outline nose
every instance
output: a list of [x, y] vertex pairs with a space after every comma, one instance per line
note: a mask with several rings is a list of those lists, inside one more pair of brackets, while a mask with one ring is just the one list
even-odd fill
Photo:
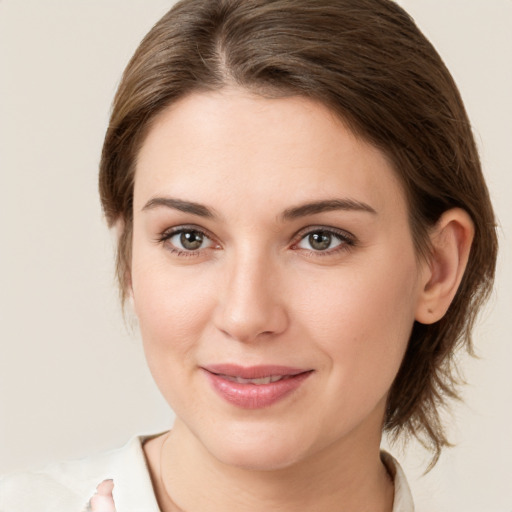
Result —
[[279, 272], [267, 257], [250, 256], [237, 258], [227, 269], [227, 275], [218, 296], [218, 301], [214, 319], [214, 323], [218, 329], [231, 338], [245, 343], [263, 339], [268, 339], [285, 331], [288, 325], [288, 314], [285, 306], [283, 291], [280, 286]]

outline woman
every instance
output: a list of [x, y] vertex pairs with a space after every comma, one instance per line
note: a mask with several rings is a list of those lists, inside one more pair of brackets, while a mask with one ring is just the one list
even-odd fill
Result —
[[[413, 505], [400, 466], [388, 455], [378, 452], [383, 429], [393, 435], [413, 434], [432, 447], [434, 460], [448, 442], [439, 419], [439, 406], [456, 392], [453, 365], [454, 346], [468, 343], [472, 322], [493, 281], [496, 250], [493, 215], [467, 117], [454, 83], [439, 57], [405, 13], [391, 1], [233, 1], [191, 0], [178, 3], [149, 33], [130, 62], [117, 93], [101, 161], [100, 192], [107, 220], [119, 232], [118, 272], [123, 298], [133, 301], [153, 377], [178, 417], [171, 433], [135, 441], [123, 452], [83, 463], [55, 468], [24, 483], [68, 507], [88, 502], [92, 510], [230, 510], [413, 510]], [[3, 489], [17, 489], [21, 480], [10, 480]]]

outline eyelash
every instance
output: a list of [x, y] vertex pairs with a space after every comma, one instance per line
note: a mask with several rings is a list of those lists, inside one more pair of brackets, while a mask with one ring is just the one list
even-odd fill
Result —
[[298, 240], [292, 244], [292, 248], [296, 248], [300, 243], [308, 237], [314, 234], [325, 234], [340, 242], [339, 244], [333, 248], [324, 250], [302, 249], [308, 256], [315, 257], [323, 257], [332, 256], [341, 252], [349, 251], [357, 245], [357, 241], [353, 234], [346, 231], [330, 227], [320, 226], [308, 226], [295, 235], [294, 238]]
[[[213, 237], [204, 230], [196, 226], [188, 225], [190, 226], [185, 225], [169, 229], [161, 233], [156, 241], [161, 244], [165, 244], [170, 241], [171, 238], [182, 233], [192, 232], [200, 234], [206, 239], [210, 240], [214, 245], [215, 243]], [[199, 256], [201, 252], [208, 248], [196, 250], [184, 250], [176, 247], [171, 244], [167, 244], [167, 249], [174, 254], [181, 257], [192, 257]]]
[[[297, 240], [291, 245], [292, 249], [302, 250], [309, 256], [313, 257], [322, 256], [320, 257], [330, 256], [344, 251], [348, 251], [357, 245], [355, 237], [350, 233], [346, 231], [324, 226], [310, 226], [303, 229], [292, 237]], [[341, 242], [333, 248], [324, 250], [302, 249], [298, 247], [301, 242], [313, 234], [326, 234]], [[198, 233], [218, 247], [212, 236], [202, 229], [197, 226], [181, 226], [169, 229], [161, 233], [156, 240], [157, 243], [165, 244], [173, 237], [180, 234], [190, 232]], [[192, 257], [199, 256], [201, 252], [213, 247], [209, 247], [196, 250], [184, 250], [167, 243], [167, 247], [170, 252], [180, 257]]]

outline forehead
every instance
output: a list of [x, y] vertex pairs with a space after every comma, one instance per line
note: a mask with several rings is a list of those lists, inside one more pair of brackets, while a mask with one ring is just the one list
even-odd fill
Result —
[[138, 156], [135, 180], [135, 209], [155, 195], [169, 195], [210, 204], [214, 202], [224, 205], [238, 203], [237, 208], [245, 208], [250, 204], [265, 201], [267, 208], [341, 195], [370, 203], [376, 209], [382, 208], [387, 201], [404, 203], [401, 187], [389, 161], [381, 151], [354, 135], [333, 112], [320, 103], [301, 97], [269, 99], [238, 89], [225, 89], [217, 92], [195, 93], [180, 100], [163, 111], [156, 119], [150, 129]]

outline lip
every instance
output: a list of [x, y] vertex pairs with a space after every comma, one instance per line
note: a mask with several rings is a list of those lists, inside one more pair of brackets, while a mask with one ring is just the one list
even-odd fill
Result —
[[[247, 367], [231, 364], [221, 364], [201, 367], [214, 390], [226, 401], [231, 404], [244, 409], [259, 409], [269, 407], [296, 391], [313, 372], [312, 370], [273, 365], [264, 365]], [[252, 383], [238, 382], [234, 379], [264, 379], [269, 377], [280, 378], [274, 382], [256, 384]]]

